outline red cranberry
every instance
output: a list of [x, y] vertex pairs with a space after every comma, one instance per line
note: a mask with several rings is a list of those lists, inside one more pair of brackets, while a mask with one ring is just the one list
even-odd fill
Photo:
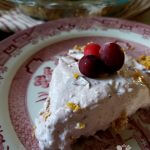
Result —
[[99, 60], [96, 56], [90, 55], [86, 55], [88, 56], [83, 56], [79, 62], [79, 69], [82, 74], [88, 77], [94, 78], [98, 76], [100, 71], [101, 71], [102, 67], [102, 65], [100, 59]]
[[100, 46], [100, 45], [94, 43], [90, 43], [86, 45], [84, 49], [84, 53], [85, 57], [87, 55], [93, 55], [99, 57], [99, 51], [101, 47]]
[[124, 54], [123, 50], [121, 48], [118, 44], [114, 43], [107, 43], [103, 45], [100, 50], [100, 56], [101, 60], [105, 65], [108, 72], [113, 72], [117, 71], [123, 66], [125, 57]]

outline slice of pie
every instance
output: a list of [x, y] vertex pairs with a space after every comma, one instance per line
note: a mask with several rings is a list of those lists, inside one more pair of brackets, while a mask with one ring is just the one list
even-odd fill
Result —
[[81, 136], [88, 136], [93, 135], [99, 130], [105, 130], [113, 124], [116, 129], [121, 127], [116, 125], [115, 120], [123, 116], [122, 125], [124, 126], [127, 122], [126, 117], [134, 113], [140, 108], [148, 107], [150, 104], [150, 92], [149, 88], [150, 82], [148, 75], [149, 71], [143, 66], [129, 56], [125, 55], [125, 61], [123, 66], [120, 70], [113, 74], [103, 73], [99, 77], [95, 78], [91, 78], [87, 77], [80, 72], [78, 65], [79, 61], [83, 56], [83, 48], [76, 47], [68, 51], [68, 55], [60, 58], [58, 64], [54, 70], [52, 76], [49, 92], [49, 97], [44, 105], [44, 107], [40, 114], [38, 119], [36, 119], [36, 126], [35, 135], [39, 142], [39, 145], [42, 150], [71, 150], [71, 145], [75, 140]]

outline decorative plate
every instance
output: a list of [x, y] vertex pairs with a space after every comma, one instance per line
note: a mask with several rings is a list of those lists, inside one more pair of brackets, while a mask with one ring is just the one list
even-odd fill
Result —
[[[108, 41], [115, 41], [122, 45], [128, 54], [137, 57], [143, 54], [146, 55], [150, 55], [150, 27], [142, 24], [115, 19], [107, 18], [84, 18], [80, 19], [67, 19], [50, 22], [39, 26], [34, 27], [16, 34], [1, 42], [0, 45], [0, 150], [39, 150], [37, 142], [33, 134], [34, 119], [38, 116], [38, 113], [42, 106], [45, 99], [46, 99], [52, 71], [56, 65], [59, 56], [64, 55], [67, 50], [77, 44], [82, 45], [88, 42], [93, 41], [101, 43]], [[109, 128], [106, 132], [99, 131], [97, 135], [88, 139], [82, 139], [82, 142], [76, 143], [85, 150], [106, 150], [125, 149], [130, 150], [131, 148], [134, 150], [150, 150], [150, 109], [145, 110], [140, 110], [133, 116], [129, 120], [129, 124], [128, 129], [119, 134], [114, 134]]]

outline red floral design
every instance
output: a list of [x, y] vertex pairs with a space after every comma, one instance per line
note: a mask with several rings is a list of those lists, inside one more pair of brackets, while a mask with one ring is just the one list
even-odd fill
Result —
[[[34, 85], [37, 86], [41, 86], [43, 88], [48, 88], [49, 86], [50, 81], [51, 79], [52, 69], [49, 67], [45, 67], [43, 73], [43, 75], [39, 75], [34, 78]], [[36, 100], [36, 102], [45, 101], [47, 99], [48, 95], [48, 93], [46, 92], [39, 92], [38, 94], [38, 98], [40, 99]]]
[[[1, 128], [2, 128], [0, 124], [0, 149], [0, 150], [4, 150], [4, 145], [3, 145], [5, 142], [5, 140], [2, 134], [3, 130]], [[7, 146], [6, 149], [9, 150], [9, 146]]]
[[49, 87], [49, 83], [51, 79], [51, 77], [52, 71], [50, 67], [45, 67], [44, 70], [43, 75], [39, 75], [35, 77], [34, 81], [34, 85], [37, 86], [41, 86], [43, 88], [48, 88]]
[[5, 66], [0, 66], [0, 74], [6, 72], [8, 68]]
[[41, 58], [34, 58], [30, 60], [26, 66], [26, 68], [27, 72], [31, 74], [35, 72], [36, 71], [36, 67], [37, 65], [41, 65], [43, 61]]
[[[0, 150], [3, 150], [4, 149], [3, 144], [5, 141], [3, 136], [2, 133], [3, 130], [0, 130]], [[1, 126], [0, 125], [0, 127], [1, 127]]]
[[[1, 66], [0, 64], [0, 80], [4, 79], [3, 78], [2, 74], [6, 72], [8, 68], [5, 66]], [[1, 83], [1, 82], [0, 81], [0, 83]]]
[[38, 94], [38, 98], [40, 99], [36, 100], [36, 102], [45, 101], [48, 97], [48, 93], [46, 92], [39, 92]]

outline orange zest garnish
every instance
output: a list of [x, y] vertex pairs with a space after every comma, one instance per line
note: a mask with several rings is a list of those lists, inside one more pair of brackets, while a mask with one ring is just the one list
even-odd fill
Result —
[[146, 69], [150, 70], [150, 56], [143, 56], [145, 55], [142, 56], [137, 60], [138, 62], [146, 67]]
[[80, 106], [72, 102], [68, 102], [67, 105], [68, 109], [69, 108], [74, 112], [76, 112], [80, 110], [81, 109]]

